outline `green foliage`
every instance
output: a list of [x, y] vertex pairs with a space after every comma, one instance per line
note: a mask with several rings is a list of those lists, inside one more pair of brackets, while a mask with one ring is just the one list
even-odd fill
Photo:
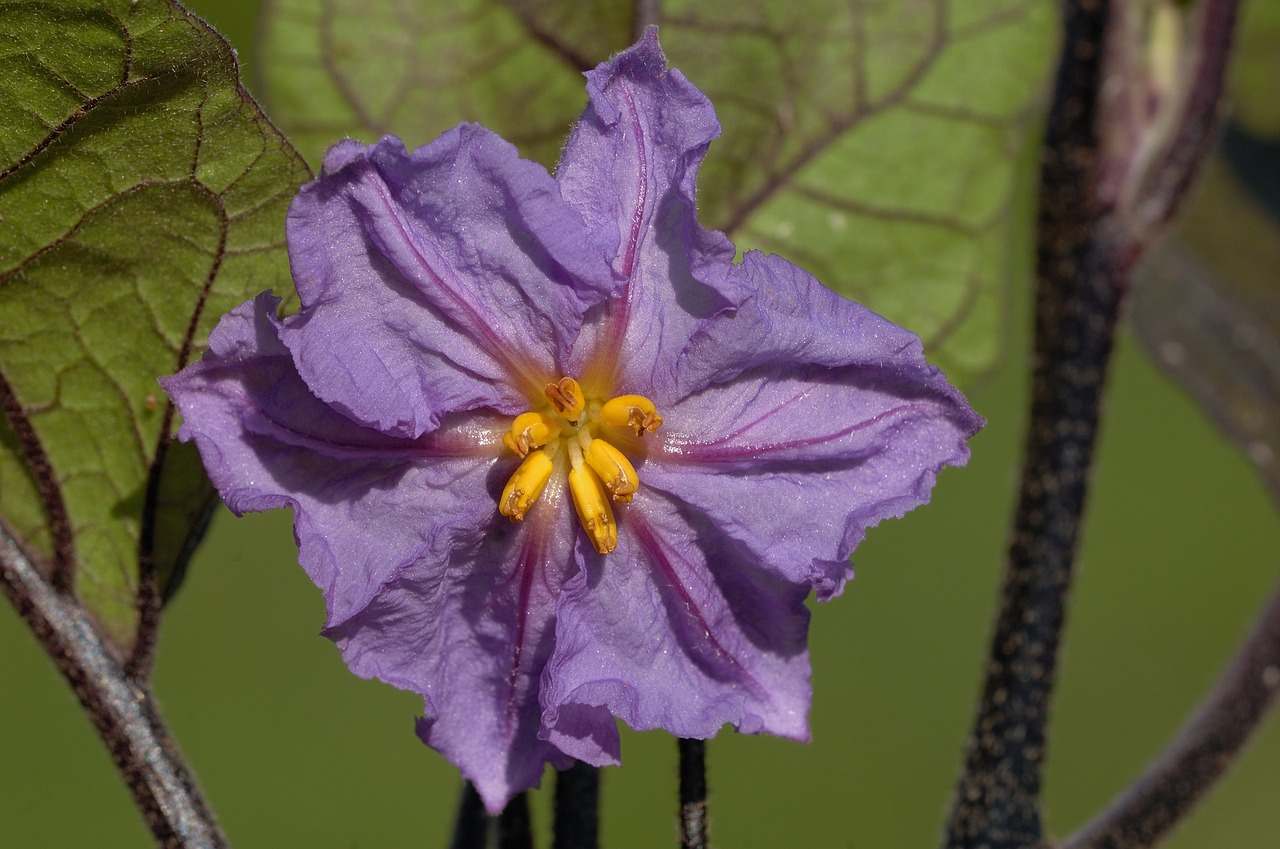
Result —
[[[731, 233], [742, 247], [775, 251], [805, 266], [826, 283], [922, 334], [931, 357], [962, 383], [990, 369], [1003, 347], [1014, 264], [1010, 255], [1027, 231], [1010, 213], [1031, 164], [1024, 153], [1053, 49], [1053, 5], [1029, 0], [908, 0], [887, 4], [741, 2], [737, 0], [663, 3], [659, 22], [667, 57], [712, 98], [724, 126], [723, 137], [713, 146], [699, 184], [703, 221]], [[314, 164], [328, 144], [347, 135], [366, 141], [391, 131], [415, 148], [462, 120], [480, 121], [520, 145], [524, 155], [553, 166], [564, 135], [585, 103], [580, 72], [633, 42], [631, 4], [595, 0], [589, 7], [567, 0], [471, 0], [454, 4], [386, 4], [365, 0], [276, 0], [267, 13], [262, 63], [267, 102], [280, 123]]]
[[0, 5], [0, 309], [0, 397], [9, 421], [0, 433], [0, 514], [58, 578], [73, 576], [76, 591], [122, 656], [133, 645], [146, 599], [140, 596], [140, 562], [154, 562], [161, 593], [180, 572], [213, 496], [190, 446], [170, 445], [174, 416], [155, 379], [174, 372], [197, 354], [217, 316], [262, 289], [291, 290], [282, 244], [284, 212], [308, 169], [240, 88], [234, 54], [223, 40], [180, 7], [162, 0]]

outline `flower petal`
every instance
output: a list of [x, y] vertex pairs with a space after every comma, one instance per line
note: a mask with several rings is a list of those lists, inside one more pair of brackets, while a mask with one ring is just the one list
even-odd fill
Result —
[[494, 521], [480, 532], [460, 535], [442, 560], [425, 559], [400, 572], [361, 613], [325, 633], [339, 645], [347, 664], [359, 676], [374, 678], [423, 695], [425, 717], [418, 720], [418, 736], [453, 762], [476, 787], [490, 812], [497, 814], [515, 794], [539, 784], [545, 763], [567, 768], [572, 759], [538, 737], [540, 718], [538, 687], [543, 668], [552, 651], [555, 596], [571, 563], [572, 527], [553, 507], [568, 495], [552, 485], [523, 526]]
[[[619, 516], [620, 546], [603, 559], [579, 547], [587, 565], [564, 584], [558, 605], [555, 650], [543, 678], [544, 735], [561, 750], [586, 760], [575, 735], [585, 713], [612, 714], [639, 731], [661, 727], [680, 737], [709, 738], [726, 722], [745, 733], [768, 733], [799, 740], [808, 739], [807, 716], [811, 694], [806, 639], [808, 612], [803, 603], [809, 586], [784, 582], [758, 567], [751, 552], [735, 540], [659, 494], [650, 492], [644, 502], [635, 502]], [[568, 714], [569, 734], [563, 727]]]
[[406, 566], [445, 544], [454, 527], [474, 527], [493, 516], [493, 502], [485, 480], [497, 457], [501, 424], [476, 417], [417, 440], [391, 437], [355, 424], [314, 397], [294, 369], [292, 359], [277, 337], [276, 298], [264, 294], [226, 315], [210, 337], [210, 349], [202, 361], [161, 382], [184, 416], [180, 438], [195, 439], [212, 482], [235, 514], [291, 506], [302, 565], [324, 594], [330, 626], [341, 622], [366, 606], [384, 583]]
[[434, 429], [444, 414], [487, 406], [510, 415], [521, 411], [561, 369], [587, 309], [605, 298], [616, 284], [607, 262], [614, 249], [586, 227], [577, 211], [561, 199], [559, 187], [540, 165], [519, 159], [512, 145], [479, 125], [462, 125], [409, 155], [399, 140], [389, 136], [368, 147], [347, 140], [330, 150], [320, 179], [304, 187], [290, 209], [287, 224], [291, 263], [304, 309], [281, 333], [303, 378], [321, 398], [358, 421], [395, 435], [416, 436]]
[[810, 581], [824, 600], [838, 593], [851, 573], [847, 558], [872, 525], [925, 503], [942, 465], [963, 465], [969, 454], [964, 444], [984, 423], [938, 370], [925, 363], [917, 337], [866, 309], [831, 292], [801, 270], [779, 258], [751, 252], [736, 270], [754, 292], [736, 309], [713, 317], [695, 334], [677, 367], [677, 382], [684, 397], [664, 410], [666, 423], [640, 475], [645, 486], [664, 490], [747, 546], [765, 566], [788, 581]]
[[705, 269], [730, 264], [735, 248], [722, 233], [707, 231], [697, 222], [694, 196], [697, 171], [710, 141], [721, 131], [709, 100], [676, 69], [668, 70], [654, 28], [650, 27], [640, 42], [587, 74], [590, 105], [574, 127], [555, 174], [566, 198], [618, 245], [613, 267], [625, 282], [604, 320], [589, 323], [575, 348], [571, 368], [586, 380], [616, 392], [640, 391], [668, 368], [701, 319], [729, 306], [733, 298], [701, 281]]

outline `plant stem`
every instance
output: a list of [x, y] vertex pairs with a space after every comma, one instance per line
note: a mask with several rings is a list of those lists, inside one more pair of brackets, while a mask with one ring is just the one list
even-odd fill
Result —
[[0, 585], [70, 684], [100, 734], [159, 845], [165, 849], [219, 849], [228, 845], [159, 715], [146, 684], [128, 677], [106, 648], [81, 606], [69, 595], [55, 591], [6, 529], [0, 524]]
[[[1224, 74], [1235, 24], [1236, 0], [1206, 0], [1185, 9], [1189, 36], [1181, 45], [1184, 73], [1161, 97], [1168, 124], [1146, 114], [1153, 92], [1137, 57], [1149, 48], [1131, 26], [1133, 7], [1104, 0], [1069, 0], [1063, 3], [1064, 39], [1042, 151], [1037, 232], [1037, 285], [1032, 399], [1020, 498], [985, 686], [947, 832], [947, 847], [1006, 849], [1045, 845], [1039, 802], [1050, 700], [1107, 369], [1118, 311], [1135, 263], [1167, 226], [1202, 166], [1218, 123]], [[1130, 116], [1139, 127], [1100, 125], [1100, 118], [1124, 116], [1124, 98], [1142, 107]], [[1111, 100], [1104, 104], [1104, 81]]]
[[554, 807], [553, 849], [597, 849], [599, 842], [599, 769], [576, 761], [572, 766], [557, 773]]
[[492, 820], [485, 810], [483, 803], [473, 784], [468, 781], [464, 781], [459, 801], [455, 826], [450, 849], [486, 849]]
[[681, 849], [706, 849], [708, 844], [707, 807], [707, 788], [705, 758], [705, 741], [680, 738], [678, 742], [679, 762], [679, 789]]
[[533, 845], [530, 813], [527, 793], [522, 792], [510, 800], [506, 807], [497, 818], [497, 849], [532, 849]]
[[1114, 329], [1128, 266], [1125, 257], [1117, 255], [1109, 230], [1099, 226], [1101, 213], [1093, 187], [1097, 147], [1095, 124], [1107, 3], [1081, 0], [1064, 4], [1065, 38], [1042, 152], [1037, 240], [1037, 282], [1033, 383], [1021, 489], [985, 685], [947, 831], [946, 845], [955, 849], [1020, 849], [1043, 843], [1039, 801], [1047, 719], [1075, 551]]
[[1219, 779], [1280, 695], [1280, 584], [1253, 629], [1224, 673], [1179, 735], [1131, 786], [1121, 793], [1106, 810], [1061, 844], [1061, 849], [1140, 849], [1153, 846], [1169, 832]]

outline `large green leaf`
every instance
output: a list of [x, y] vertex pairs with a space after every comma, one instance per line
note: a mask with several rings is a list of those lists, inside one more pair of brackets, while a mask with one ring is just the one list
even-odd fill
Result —
[[[1033, 0], [904, 0], [888, 3], [687, 0], [662, 4], [658, 17], [666, 53], [716, 104], [725, 132], [712, 149], [700, 183], [700, 210], [706, 224], [726, 230], [744, 246], [776, 251], [808, 267], [829, 285], [921, 333], [931, 355], [957, 379], [972, 379], [990, 367], [1002, 348], [1017, 224], [1010, 212], [1030, 160], [1023, 155], [1054, 45], [1054, 5]], [[413, 148], [463, 119], [480, 121], [518, 144], [526, 155], [550, 166], [584, 101], [581, 72], [634, 40], [632, 3], [543, 0], [378, 3], [374, 0], [269, 0], [261, 60], [267, 100], [276, 118], [315, 163], [327, 145], [346, 135], [368, 141], [388, 131], [399, 135]]]
[[196, 356], [217, 316], [263, 288], [290, 289], [283, 247], [283, 213], [308, 169], [240, 87], [234, 53], [220, 37], [176, 4], [160, 0], [64, 2], [56, 4], [0, 3], [0, 373], [0, 396], [6, 415], [0, 435], [0, 516], [44, 562], [53, 580], [71, 584], [122, 657], [131, 651], [143, 616], [153, 622], [139, 564], [155, 564], [158, 592], [172, 591], [213, 496], [190, 446], [170, 444], [174, 415], [156, 381]]

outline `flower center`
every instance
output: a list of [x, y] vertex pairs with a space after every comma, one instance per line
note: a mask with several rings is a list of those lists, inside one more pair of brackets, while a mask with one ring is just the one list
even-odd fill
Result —
[[499, 512], [514, 522], [521, 522], [545, 488], [563, 451], [569, 462], [568, 483], [578, 518], [598, 553], [607, 554], [617, 547], [617, 529], [610, 501], [630, 502], [640, 484], [634, 466], [619, 449], [601, 436], [606, 427], [632, 429], [637, 436], [657, 430], [664, 421], [651, 400], [641, 395], [621, 395], [606, 400], [588, 399], [575, 378], [564, 377], [556, 383], [547, 384], [544, 390], [549, 406], [545, 410], [524, 412], [513, 419], [510, 431], [503, 436], [504, 445], [524, 460], [508, 480], [498, 503]]

